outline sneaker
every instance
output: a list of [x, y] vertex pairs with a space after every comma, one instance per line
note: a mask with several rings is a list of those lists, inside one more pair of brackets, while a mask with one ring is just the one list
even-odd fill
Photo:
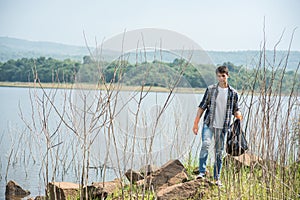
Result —
[[219, 186], [217, 187], [222, 187], [223, 185], [220, 180], [217, 180], [215, 183], [215, 185]]
[[195, 179], [204, 179], [205, 177], [205, 173], [201, 173], [195, 177], [197, 178]]

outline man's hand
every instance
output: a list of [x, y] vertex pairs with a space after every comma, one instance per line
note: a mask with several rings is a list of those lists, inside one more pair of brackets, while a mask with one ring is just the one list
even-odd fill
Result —
[[198, 126], [200, 119], [204, 111], [203, 109], [199, 107], [198, 112], [197, 110], [197, 114], [194, 121], [193, 131], [195, 135], [197, 135], [199, 127]]
[[198, 132], [198, 124], [195, 124], [194, 122], [193, 131], [196, 136]]
[[235, 117], [240, 120], [244, 119], [243, 118], [243, 117], [240, 111], [238, 111], [235, 113]]

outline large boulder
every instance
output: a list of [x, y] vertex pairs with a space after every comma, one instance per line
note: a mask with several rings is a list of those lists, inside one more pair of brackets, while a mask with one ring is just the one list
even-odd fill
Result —
[[107, 196], [111, 195], [115, 192], [122, 188], [122, 183], [120, 179], [115, 179], [115, 180], [107, 182], [93, 182], [92, 185], [88, 186], [87, 187], [88, 191], [89, 199], [106, 199], [107, 197]]
[[139, 172], [144, 176], [148, 176], [150, 175], [155, 171], [159, 169], [157, 166], [152, 165], [148, 164], [150, 165], [146, 165], [140, 168]]
[[48, 189], [47, 193], [49, 194], [50, 199], [60, 200], [73, 199], [78, 199], [76, 198], [80, 197], [80, 185], [75, 183], [67, 182], [52, 182], [48, 183]]
[[22, 198], [27, 196], [31, 193], [29, 192], [31, 191], [25, 190], [15, 182], [11, 180], [7, 183], [6, 188], [6, 189], [5, 193], [6, 199], [15, 198], [13, 197]]
[[138, 172], [130, 169], [125, 173], [125, 175], [130, 182], [135, 183], [140, 180], [144, 179], [144, 178], [141, 173]]
[[187, 181], [188, 177], [186, 173], [186, 170], [183, 165], [180, 161], [176, 159], [177, 160], [170, 160], [159, 169], [152, 174], [152, 179], [151, 181], [154, 187], [154, 188], [158, 188], [166, 184], [169, 186], [175, 184], [181, 183]]
[[[204, 195], [204, 191], [200, 191], [200, 188], [203, 184], [202, 180], [193, 180], [191, 181], [174, 185], [167, 187], [162, 189], [157, 192], [157, 200], [168, 200], [172, 199], [181, 200], [185, 200], [190, 198], [197, 199], [201, 199], [203, 196]], [[209, 185], [205, 186], [208, 187], [208, 186]]]
[[151, 185], [153, 186], [155, 190], [157, 190], [161, 187], [165, 187], [176, 184], [184, 182], [188, 179], [185, 168], [179, 160], [171, 160], [165, 164], [160, 168], [154, 172], [149, 176], [146, 177], [145, 180], [142, 180], [137, 183], [139, 185], [146, 184], [147, 188]]

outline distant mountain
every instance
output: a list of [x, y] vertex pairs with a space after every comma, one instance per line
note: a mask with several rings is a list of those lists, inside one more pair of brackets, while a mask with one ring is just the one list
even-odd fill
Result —
[[[208, 53], [212, 60], [214, 64], [219, 65], [217, 64], [221, 64], [225, 62], [230, 62], [237, 66], [242, 66], [253, 67], [258, 66], [260, 58], [260, 57], [264, 57], [262, 56], [260, 51], [232, 51], [228, 52], [218, 51], [208, 51]], [[283, 67], [286, 61], [286, 57], [288, 56], [287, 68], [289, 70], [295, 70], [299, 64], [300, 62], [300, 51], [289, 51], [289, 56], [287, 51], [276, 51], [275, 58], [275, 65], [274, 62], [274, 51], [268, 50], [265, 53], [266, 61], [265, 65], [268, 67], [274, 65], [275, 67], [279, 65]]]
[[[51, 57], [62, 60], [65, 59], [70, 59], [80, 61], [82, 61], [83, 56], [90, 54], [87, 47], [67, 45], [58, 43], [48, 42], [38, 42], [25, 40], [6, 37], [0, 37], [0, 62], [4, 62], [10, 59], [16, 59], [26, 57], [26, 58], [39, 57], [43, 56], [46, 57]], [[205, 51], [210, 56], [211, 60], [215, 65], [222, 64], [225, 62], [230, 62], [238, 66], [242, 66], [253, 67], [257, 65], [259, 61], [260, 53], [259, 51]], [[291, 51], [289, 55], [288, 64], [288, 70], [295, 70], [300, 62], [300, 51]], [[285, 58], [287, 54], [287, 51], [276, 51], [275, 67], [282, 59], [285, 63]], [[107, 61], [114, 59], [118, 54], [115, 52], [110, 51], [106, 51], [102, 54]], [[274, 58], [274, 51], [266, 51], [266, 56], [268, 63], [272, 65]]]
[[6, 61], [10, 59], [16, 59], [24, 57], [28, 58], [35, 57], [45, 56], [46, 57], [52, 57], [58, 59], [64, 59], [68, 58], [78, 60], [82, 60], [83, 56], [88, 54], [88, 49], [85, 47], [66, 45], [58, 43], [48, 42], [38, 42], [12, 38], [6, 37], [0, 37], [0, 62]]

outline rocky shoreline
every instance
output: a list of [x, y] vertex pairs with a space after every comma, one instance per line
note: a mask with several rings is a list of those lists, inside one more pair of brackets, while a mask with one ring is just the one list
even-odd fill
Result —
[[[129, 169], [125, 174], [125, 175], [129, 181], [136, 186], [154, 192], [155, 196], [155, 199], [159, 200], [176, 199], [201, 199], [210, 187], [215, 187], [215, 185], [207, 179], [195, 179], [189, 180], [187, 171], [182, 163], [178, 160], [170, 160], [159, 168], [151, 165], [146, 166], [139, 170]], [[118, 191], [119, 191], [125, 186], [121, 179], [117, 179], [107, 182], [96, 182], [82, 188], [82, 192], [87, 195], [89, 199], [105, 199], [108, 197], [114, 197]], [[63, 200], [70, 199], [78, 199], [80, 196], [80, 185], [76, 183], [64, 182], [50, 182], [47, 186], [46, 192], [49, 196], [49, 199]], [[24, 198], [30, 195], [30, 192], [21, 188], [18, 184], [13, 181], [9, 181], [7, 184], [5, 193], [6, 199], [13, 199], [15, 200]], [[246, 154], [236, 157], [225, 157], [225, 160], [230, 160], [234, 162], [236, 167], [243, 166], [252, 166], [261, 161], [261, 159], [254, 155], [250, 154]], [[46, 199], [46, 197], [40, 196], [27, 198], [27, 199], [36, 200]]]

